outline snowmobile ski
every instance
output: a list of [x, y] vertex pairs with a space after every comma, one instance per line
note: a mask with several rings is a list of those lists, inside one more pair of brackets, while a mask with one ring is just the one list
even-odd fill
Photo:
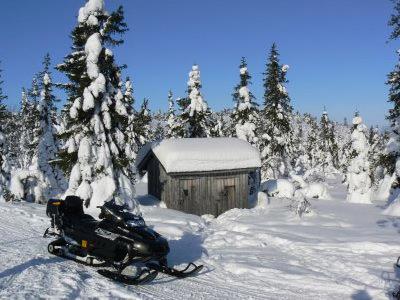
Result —
[[185, 278], [191, 276], [193, 276], [200, 272], [203, 268], [203, 264], [198, 266], [191, 262], [182, 270], [177, 270], [177, 269], [166, 266], [161, 265], [154, 263], [149, 263], [145, 265], [151, 269], [152, 269], [157, 271], [174, 277], [181, 278]]
[[101, 275], [112, 280], [128, 285], [138, 285], [145, 284], [150, 282], [156, 278], [158, 274], [158, 272], [154, 270], [146, 270], [142, 271], [139, 275], [133, 277], [133, 276], [124, 275], [119, 271], [111, 271], [107, 269], [101, 269], [97, 271], [100, 275]]

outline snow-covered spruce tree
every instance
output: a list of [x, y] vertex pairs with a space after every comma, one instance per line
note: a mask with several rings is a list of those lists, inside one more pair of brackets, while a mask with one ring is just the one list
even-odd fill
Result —
[[17, 112], [10, 111], [5, 105], [4, 101], [8, 98], [3, 91], [2, 86], [4, 82], [2, 79], [2, 71], [0, 68], [0, 130], [3, 136], [2, 149], [4, 166], [3, 173], [7, 174], [7, 179], [9, 176], [9, 172], [12, 167], [17, 166], [17, 162], [19, 151], [19, 142], [20, 134], [19, 117]]
[[149, 100], [145, 98], [142, 103], [140, 109], [136, 114], [135, 121], [136, 127], [137, 125], [136, 138], [136, 142], [139, 146], [140, 147], [152, 139], [151, 126], [152, 118], [151, 113], [148, 107]]
[[243, 56], [239, 67], [240, 73], [240, 83], [236, 86], [233, 94], [233, 98], [235, 103], [235, 107], [231, 117], [235, 125], [234, 136], [247, 141], [253, 145], [256, 145], [258, 141], [255, 131], [256, 131], [256, 126], [258, 122], [258, 113], [257, 104], [254, 102], [255, 98], [250, 91], [248, 86], [251, 84], [251, 77], [248, 71], [246, 59]]
[[7, 99], [7, 96], [4, 94], [2, 86], [3, 86], [2, 74], [2, 70], [0, 68], [0, 199], [8, 200], [8, 186], [10, 178], [10, 170], [7, 158], [7, 154], [6, 139], [4, 132], [5, 126], [8, 118], [9, 113], [3, 101]]
[[[128, 124], [125, 129], [125, 137], [127, 146], [125, 155], [130, 158], [132, 163], [136, 158], [137, 153], [141, 145], [137, 141], [138, 132], [142, 131], [141, 130], [136, 122], [136, 112], [134, 106], [135, 100], [133, 94], [133, 87], [131, 79], [127, 77], [123, 85], [124, 89], [123, 97], [118, 96], [121, 100], [127, 111], [127, 116]], [[136, 183], [136, 168], [134, 163], [127, 164], [126, 170], [128, 177], [132, 183]]]
[[347, 199], [349, 202], [362, 203], [371, 203], [371, 190], [370, 167], [368, 159], [369, 149], [370, 148], [367, 135], [368, 133], [368, 129], [365, 124], [362, 123], [362, 119], [357, 112], [353, 119], [353, 131], [351, 135], [351, 158], [346, 178], [348, 187], [348, 194]]
[[127, 143], [132, 146], [129, 148], [134, 151], [131, 155], [135, 157], [139, 147], [136, 142], [137, 138], [136, 138], [138, 134], [141, 130], [136, 122], [136, 117], [137, 113], [134, 108], [135, 100], [133, 94], [133, 87], [131, 79], [128, 76], [125, 81], [123, 98], [121, 100], [126, 108], [127, 113], [128, 117], [128, 125], [126, 129], [126, 133]]
[[55, 103], [58, 101], [53, 93], [53, 85], [51, 77], [50, 67], [51, 63], [49, 54], [47, 54], [44, 59], [43, 65], [44, 69], [40, 74], [40, 78], [39, 85], [41, 89], [40, 96], [40, 102], [38, 106], [39, 118], [38, 144], [34, 152], [32, 163], [34, 169], [41, 173], [46, 188], [43, 194], [46, 199], [53, 197], [61, 193], [66, 188], [65, 184], [65, 180], [61, 170], [54, 161], [56, 159], [59, 149], [56, 136], [57, 116], [56, 107]]
[[172, 91], [170, 90], [168, 94], [168, 111], [166, 119], [167, 124], [167, 128], [166, 137], [169, 138], [175, 138], [179, 136], [179, 131], [181, 131], [181, 127], [177, 123], [177, 119], [175, 109], [175, 104]]
[[351, 138], [352, 128], [351, 126], [342, 124], [342, 125], [337, 124], [335, 128], [335, 135], [338, 147], [338, 171], [339, 169], [342, 174], [347, 174], [347, 169], [349, 164], [350, 158], [351, 142]]
[[19, 167], [20, 148], [21, 128], [20, 116], [19, 111], [11, 111], [7, 110], [6, 117], [3, 121], [3, 133], [5, 136], [6, 141], [6, 145], [7, 160], [11, 168], [15, 167], [15, 168]]
[[385, 141], [384, 137], [380, 132], [378, 127], [371, 126], [369, 130], [369, 137], [368, 137], [370, 148], [369, 154], [370, 168], [370, 176], [373, 186], [377, 187], [384, 176], [384, 169], [381, 163], [381, 154], [384, 150], [385, 146]]
[[280, 65], [279, 60], [279, 55], [275, 42], [271, 49], [266, 67], [264, 82], [265, 93], [264, 94], [264, 106], [260, 113], [260, 123], [258, 137], [259, 135], [259, 146], [261, 151], [262, 163], [262, 175], [263, 179], [276, 178], [287, 175], [291, 168], [291, 160], [293, 149], [291, 120], [292, 109], [290, 99], [286, 90], [285, 85], [287, 83], [286, 74], [288, 69], [287, 65]]
[[294, 150], [292, 154], [293, 156], [292, 160], [294, 163], [295, 170], [297, 174], [304, 174], [305, 171], [310, 168], [308, 153], [306, 153], [306, 142], [307, 142], [303, 127], [304, 123], [304, 120], [301, 114], [298, 112], [293, 115], [293, 130], [294, 134], [293, 138]]
[[[388, 74], [388, 78], [387, 83], [390, 87], [389, 92], [389, 97], [388, 101], [392, 103], [393, 107], [389, 111], [387, 118], [390, 121], [391, 131], [390, 137], [383, 155], [381, 159], [382, 164], [388, 174], [396, 174], [396, 178], [392, 186], [395, 188], [400, 186], [400, 51], [397, 51], [397, 57], [398, 63], [396, 63], [394, 70]], [[394, 13], [392, 14], [388, 24], [392, 27], [392, 32], [389, 40], [397, 40], [400, 36], [400, 1], [394, 1], [395, 4], [394, 9]]]
[[217, 114], [214, 116], [215, 120], [215, 125], [212, 131], [212, 136], [215, 137], [226, 137], [226, 124], [222, 115], [217, 115]]
[[30, 166], [31, 160], [33, 156], [33, 152], [30, 145], [32, 140], [32, 133], [33, 127], [31, 127], [31, 121], [30, 114], [33, 110], [32, 109], [31, 104], [28, 99], [27, 91], [23, 88], [22, 90], [20, 106], [20, 114], [19, 112], [20, 126], [21, 134], [19, 142], [19, 151], [20, 149], [19, 162], [18, 167], [26, 169]]
[[309, 170], [311, 169], [315, 170], [319, 168], [318, 167], [321, 155], [322, 155], [318, 143], [319, 132], [320, 132], [317, 121], [317, 119], [309, 114], [306, 114], [305, 117], [306, 122], [309, 128], [309, 132], [308, 132], [306, 144], [305, 148], [308, 159], [308, 163], [307, 165]]
[[127, 141], [127, 129], [129, 125], [128, 105], [122, 92], [122, 82], [120, 76], [121, 67], [117, 66], [113, 53], [107, 46], [117, 46], [122, 44], [123, 40], [115, 37], [116, 34], [121, 35], [127, 30], [122, 6], [112, 13], [106, 12], [104, 0], [90, 0], [79, 10], [78, 23], [71, 35], [73, 42], [72, 51], [57, 68], [68, 77], [69, 82], [62, 86], [66, 89], [68, 96], [67, 103], [65, 108], [67, 112], [66, 118], [67, 126], [61, 137], [65, 142], [65, 148], [60, 151], [59, 155], [60, 165], [66, 173], [70, 175], [69, 185], [66, 195], [76, 195], [84, 199], [88, 211], [97, 217], [98, 210], [96, 206], [115, 198], [117, 202], [129, 205], [131, 209], [138, 209], [134, 197], [134, 187], [129, 177], [129, 170], [133, 162], [132, 148]]
[[335, 140], [334, 128], [334, 124], [330, 120], [327, 112], [325, 108], [321, 117], [320, 124], [319, 146], [321, 151], [320, 164], [323, 174], [332, 173], [338, 168], [338, 147]]
[[20, 150], [19, 161], [19, 168], [24, 169], [29, 169], [32, 164], [33, 158], [39, 142], [40, 126], [40, 113], [38, 108], [39, 106], [39, 86], [37, 77], [35, 76], [32, 81], [32, 86], [27, 92], [24, 88], [22, 91], [21, 100], [21, 109], [19, 114], [21, 135], [19, 146]]
[[214, 126], [212, 130], [212, 137], [231, 137], [235, 136], [236, 131], [235, 129], [235, 125], [231, 117], [233, 112], [233, 109], [226, 109], [226, 108], [218, 112], [213, 112], [212, 116], [214, 124]]
[[177, 119], [178, 125], [181, 129], [177, 131], [178, 137], [196, 138], [209, 137], [212, 135], [212, 130], [215, 125], [212, 117], [212, 113], [202, 95], [200, 90], [202, 86], [200, 76], [200, 71], [198, 65], [193, 65], [189, 75], [188, 88], [187, 92], [189, 97], [180, 99], [177, 101], [181, 112]]
[[156, 141], [163, 140], [166, 136], [166, 122], [165, 124], [166, 119], [166, 115], [160, 110], [159, 110], [151, 116], [150, 135], [151, 141]]

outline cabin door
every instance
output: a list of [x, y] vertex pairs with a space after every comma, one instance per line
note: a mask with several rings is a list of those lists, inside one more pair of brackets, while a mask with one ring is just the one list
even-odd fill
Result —
[[217, 194], [218, 198], [216, 200], [216, 211], [215, 213], [217, 216], [228, 210], [237, 206], [235, 199], [236, 192], [235, 179], [233, 178], [225, 178], [221, 179], [217, 179]]
[[199, 179], [182, 179], [179, 181], [180, 187], [180, 194], [179, 201], [177, 209], [188, 213], [197, 214], [199, 213], [200, 204], [199, 185]]

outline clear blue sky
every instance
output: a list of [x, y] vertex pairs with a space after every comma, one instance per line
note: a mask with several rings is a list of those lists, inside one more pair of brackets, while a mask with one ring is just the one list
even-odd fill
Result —
[[[282, 62], [290, 65], [288, 90], [296, 110], [319, 115], [325, 105], [332, 118], [341, 122], [346, 115], [350, 119], [355, 109], [359, 109], [368, 124], [386, 125], [385, 116], [390, 105], [386, 102], [388, 87], [384, 84], [386, 76], [396, 62], [395, 50], [397, 42], [386, 43], [390, 32], [387, 22], [392, 10], [392, 3], [388, 0], [246, 0], [205, 0], [199, 1], [177, 0], [106, 0], [106, 7], [111, 10], [121, 3], [125, 8], [126, 17], [130, 30], [125, 36], [126, 43], [114, 51], [119, 63], [126, 63], [128, 67], [126, 73], [134, 79], [135, 96], [138, 104], [145, 97], [149, 97], [152, 109], [167, 109], [167, 92], [171, 87], [176, 97], [184, 96], [188, 72], [193, 63], [199, 64], [202, 72], [203, 94], [213, 110], [232, 106], [231, 93], [238, 80], [238, 66], [241, 56], [246, 56], [253, 79], [252, 90], [260, 104], [262, 100], [262, 77], [269, 48], [274, 41], [278, 44]], [[0, 22], [0, 59], [4, 70], [5, 90], [9, 96], [8, 105], [16, 107], [19, 101], [21, 87], [29, 86], [33, 74], [40, 70], [43, 55], [48, 51], [56, 64], [69, 52], [70, 43], [69, 34], [75, 25], [78, 8], [84, 4], [84, 0], [13, 0], [0, 2], [1, 17]], [[61, 81], [64, 77], [54, 72], [55, 79]]]

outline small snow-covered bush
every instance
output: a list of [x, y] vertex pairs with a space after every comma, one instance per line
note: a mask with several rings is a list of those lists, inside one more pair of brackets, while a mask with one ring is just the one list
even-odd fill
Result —
[[17, 170], [12, 172], [11, 179], [10, 187], [10, 191], [14, 199], [18, 200], [22, 200], [44, 204], [46, 200], [44, 196], [43, 191], [47, 186], [40, 171], [32, 170]]
[[298, 183], [300, 187], [300, 189], [296, 190], [295, 193], [295, 197], [305, 197], [312, 198], [327, 199], [331, 199], [331, 197], [325, 184], [321, 182], [311, 182], [309, 183], [305, 181], [305, 180], [302, 176], [291, 173], [290, 175], [293, 181]]
[[261, 191], [266, 192], [268, 196], [272, 197], [285, 198], [289, 198], [293, 197], [295, 191], [295, 187], [293, 183], [287, 179], [272, 179], [266, 181], [261, 184]]
[[294, 198], [292, 202], [289, 206], [289, 209], [292, 211], [301, 218], [303, 215], [307, 214], [311, 214], [312, 212], [311, 204], [303, 194], [299, 193], [298, 194], [298, 195]]
[[305, 187], [295, 191], [295, 195], [296, 197], [300, 193], [306, 197], [310, 198], [327, 199], [331, 199], [331, 197], [326, 186], [322, 183], [310, 183]]
[[309, 201], [305, 198], [304, 198], [299, 201], [298, 202], [296, 210], [296, 214], [300, 217], [301, 217], [305, 214], [308, 214], [312, 212], [311, 207], [311, 205]]

